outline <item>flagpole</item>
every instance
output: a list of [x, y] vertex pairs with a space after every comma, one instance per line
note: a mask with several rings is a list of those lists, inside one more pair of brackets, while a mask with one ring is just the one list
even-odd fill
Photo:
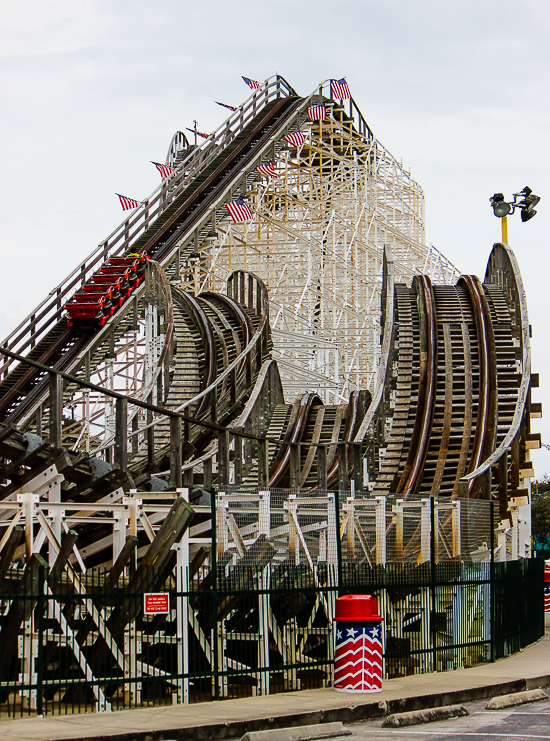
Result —
[[194, 120], [194, 132], [195, 142], [195, 146], [197, 146], [197, 122], [198, 121]]

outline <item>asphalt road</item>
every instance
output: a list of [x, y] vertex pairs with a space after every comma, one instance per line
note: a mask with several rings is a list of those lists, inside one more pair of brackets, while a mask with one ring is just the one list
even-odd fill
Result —
[[516, 741], [537, 739], [550, 740], [550, 702], [543, 701], [498, 711], [485, 709], [486, 701], [465, 704], [471, 716], [397, 729], [382, 728], [382, 720], [348, 725], [347, 729], [352, 731], [353, 737], [347, 737], [352, 741], [400, 741], [400, 739], [411, 741], [482, 741], [505, 741], [510, 738]]

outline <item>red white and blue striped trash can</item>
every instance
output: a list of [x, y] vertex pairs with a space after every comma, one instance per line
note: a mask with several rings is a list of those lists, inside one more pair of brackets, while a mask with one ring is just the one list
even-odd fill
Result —
[[333, 688], [339, 692], [359, 693], [372, 693], [382, 691], [382, 617], [377, 614], [377, 599], [369, 595], [349, 595], [337, 599], [335, 619], [336, 629], [334, 676]]
[[550, 563], [547, 562], [545, 565], [545, 571], [544, 578], [545, 576], [544, 592], [544, 596], [545, 612], [550, 612]]

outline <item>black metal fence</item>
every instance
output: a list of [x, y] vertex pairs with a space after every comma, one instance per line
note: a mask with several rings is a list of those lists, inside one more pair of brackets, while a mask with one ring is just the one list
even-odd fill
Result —
[[470, 666], [510, 654], [539, 639], [544, 633], [543, 560], [535, 559], [499, 563], [486, 556], [495, 548], [481, 549], [478, 562], [470, 554], [438, 561], [433, 513], [430, 559], [376, 563], [374, 544], [371, 558], [351, 558], [352, 542], [345, 540], [345, 511], [336, 500], [338, 543], [327, 543], [319, 524], [324, 511], [312, 502], [305, 519], [296, 519], [298, 547], [291, 539], [285, 551], [277, 541], [277, 532], [288, 533], [288, 525], [272, 501], [269, 537], [254, 530], [253, 511], [243, 505], [233, 521], [243, 535], [238, 553], [233, 542], [224, 545], [219, 516], [211, 519], [213, 527], [201, 544], [180, 543], [175, 562], [143, 572], [138, 583], [130, 572], [114, 580], [109, 570], [69, 576], [67, 572], [57, 573], [35, 554], [24, 569], [9, 570], [0, 588], [0, 713], [10, 716], [112, 710], [143, 706], [205, 701], [330, 686], [333, 661], [333, 622], [336, 597], [352, 593], [376, 594], [384, 621], [384, 673], [387, 678]]

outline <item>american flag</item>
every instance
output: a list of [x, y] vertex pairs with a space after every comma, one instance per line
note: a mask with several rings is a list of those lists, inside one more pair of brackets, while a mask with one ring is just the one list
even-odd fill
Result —
[[550, 583], [545, 583], [544, 592], [545, 613], [546, 612], [550, 612]]
[[311, 121], [318, 120], [325, 120], [327, 117], [327, 113], [325, 105], [314, 105], [316, 106], [311, 106], [307, 108], [307, 113]]
[[129, 210], [144, 205], [143, 203], [134, 199], [126, 197], [117, 193], [116, 194], [120, 200], [121, 205], [123, 210]]
[[191, 129], [186, 127], [186, 130], [190, 131], [192, 133], [196, 134], [205, 139], [209, 139], [211, 135], [208, 134], [200, 131], [196, 129]]
[[249, 220], [253, 218], [253, 213], [242, 197], [225, 205], [230, 214], [234, 223], [241, 223]]
[[277, 178], [278, 174], [275, 169], [273, 161], [262, 164], [256, 168], [257, 171], [269, 178]]
[[229, 105], [216, 101], [215, 102], [215, 103], [232, 111], [237, 111], [238, 109], [239, 108]]
[[163, 178], [167, 178], [175, 171], [170, 166], [159, 163], [152, 161], [151, 161], [155, 166]]
[[335, 81], [331, 81], [331, 90], [333, 95], [336, 99], [341, 100], [351, 98], [351, 93], [348, 85], [344, 77], [342, 79]]
[[259, 82], [250, 79], [246, 77], [242, 76], [242, 78], [247, 85], [252, 89], [260, 89], [261, 87], [259, 83]]
[[351, 691], [379, 691], [382, 687], [382, 659], [381, 626], [377, 625], [360, 626], [337, 623], [337, 627], [334, 672], [334, 688]]
[[295, 147], [302, 145], [306, 141], [306, 137], [300, 130], [291, 134], [285, 136], [284, 139], [291, 145]]

